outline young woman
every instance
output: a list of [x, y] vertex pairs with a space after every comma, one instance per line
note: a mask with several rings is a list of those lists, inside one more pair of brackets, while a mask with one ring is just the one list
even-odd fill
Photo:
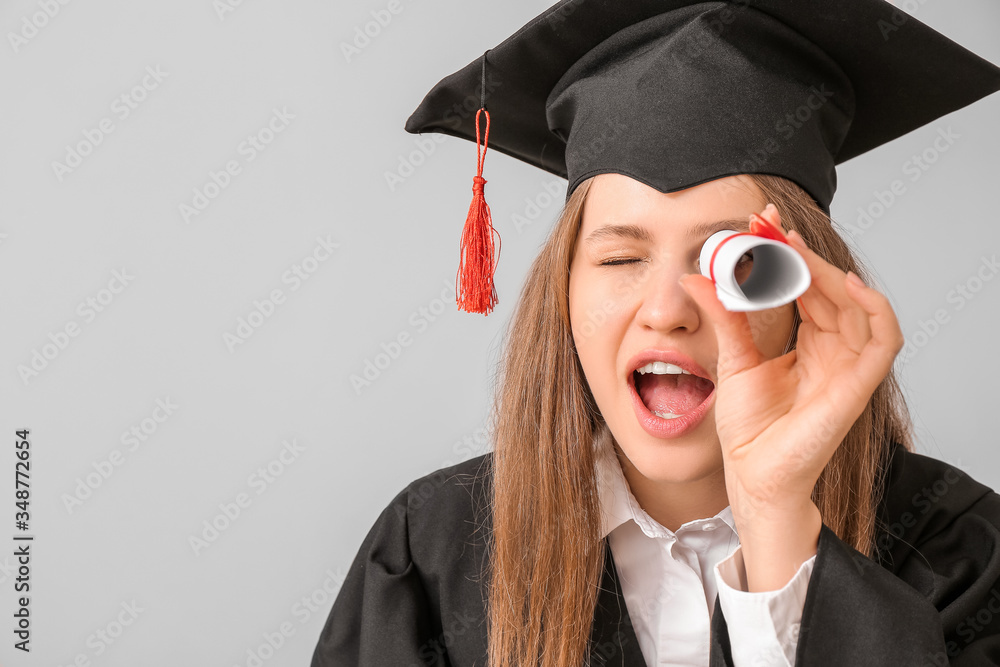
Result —
[[[786, 3], [635, 4], [626, 18], [601, 3], [561, 2], [430, 94], [413, 126], [477, 138], [447, 114], [494, 62], [510, 102], [491, 101], [492, 116], [515, 128], [495, 139], [497, 149], [568, 176], [568, 202], [528, 276], [507, 335], [494, 412], [493, 452], [414, 481], [390, 503], [363, 542], [317, 645], [312, 665], [438, 665], [498, 667], [604, 665], [1000, 665], [1000, 496], [950, 465], [913, 452], [907, 415], [891, 366], [903, 342], [896, 316], [830, 224], [833, 164], [912, 129], [865, 113], [891, 95], [907, 98], [904, 74], [895, 93], [876, 93], [861, 64], [851, 71], [844, 21], [868, 27], [893, 16], [885, 2], [841, 2], [818, 18]], [[697, 263], [703, 242], [721, 228], [785, 237], [812, 273], [811, 287], [794, 303], [750, 314], [727, 311]], [[981, 73], [982, 82], [956, 82], [966, 102], [1000, 88], [1000, 73], [914, 21], [895, 57], [912, 56], [920, 40]], [[510, 77], [547, 48], [566, 57], [545, 61], [554, 75], [513, 91]], [[791, 99], [812, 110], [784, 142], [762, 143]], [[913, 91], [935, 115], [956, 108], [957, 103]], [[624, 128], [616, 140], [597, 145], [604, 119], [612, 118]], [[746, 91], [767, 90], [759, 108], [746, 113]], [[752, 254], [735, 268], [738, 280], [754, 271]], [[553, 135], [566, 145], [554, 156]], [[658, 124], [655, 112], [678, 122]], [[734, 61], [733, 48], [752, 53]]]

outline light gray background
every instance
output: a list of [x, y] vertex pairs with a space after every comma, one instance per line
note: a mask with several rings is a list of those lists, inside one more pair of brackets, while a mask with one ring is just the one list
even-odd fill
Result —
[[[221, 18], [210, 0], [167, 2], [71, 1], [15, 53], [8, 37], [41, 9], [38, 1], [17, 0], [0, 6], [0, 66], [5, 89], [0, 138], [0, 314], [0, 461], [0, 567], [0, 664], [65, 666], [82, 654], [95, 665], [239, 665], [285, 622], [294, 632], [264, 665], [306, 665], [337, 588], [370, 525], [394, 494], [417, 476], [486, 451], [484, 428], [502, 331], [528, 268], [563, 200], [566, 182], [493, 151], [486, 158], [487, 197], [503, 244], [497, 279], [500, 304], [489, 318], [457, 312], [451, 288], [476, 165], [472, 142], [438, 137], [431, 155], [410, 160], [421, 144], [401, 127], [434, 82], [468, 63], [546, 8], [546, 1], [397, 0], [402, 9], [349, 63], [340, 48], [390, 3], [247, 0]], [[1000, 279], [989, 281], [961, 308], [947, 297], [1000, 251], [997, 207], [1000, 95], [995, 95], [842, 166], [832, 214], [841, 223], [858, 225], [858, 213], [899, 178], [906, 189], [855, 241], [891, 296], [907, 338], [923, 345], [900, 366], [923, 452], [956, 464], [994, 488], [1000, 483], [996, 434]], [[32, 654], [12, 649], [14, 430], [32, 429]], [[920, 20], [1000, 64], [1000, 6], [989, 0], [930, 0], [908, 4]], [[222, 337], [275, 288], [287, 298], [245, 343], [230, 352]], [[242, 169], [202, 213], [186, 224], [178, 210], [231, 159]], [[115, 129], [60, 182], [51, 165], [107, 117]], [[238, 518], [198, 555], [188, 541], [242, 492], [251, 499]], [[36, 377], [23, 381], [17, 370], [72, 321], [81, 329]], [[296, 291], [281, 276], [327, 236], [339, 246]], [[349, 380], [403, 332], [413, 341], [359, 394]], [[252, 162], [237, 147], [267, 124], [276, 107], [295, 116]], [[111, 104], [142, 81], [147, 66], [167, 74], [128, 117], [120, 120]], [[134, 279], [89, 323], [77, 309], [123, 269]], [[905, 164], [949, 127], [958, 137], [915, 182]], [[70, 512], [64, 498], [118, 450], [122, 463]], [[94, 637], [133, 602], [143, 611], [99, 657]], [[404, 160], [423, 162], [392, 190], [385, 179]], [[144, 424], [154, 431], [132, 452], [121, 433]], [[283, 471], [263, 488], [250, 476], [270, 463]], [[293, 438], [302, 450], [288, 465], [272, 463]], [[178, 406], [162, 424], [152, 420], [158, 398]], [[929, 336], [917, 335], [940, 308], [948, 321]], [[513, 216], [531, 217], [531, 201], [543, 204], [531, 224], [517, 228]], [[314, 613], [299, 605], [310, 596], [321, 602]], [[420, 308], [441, 314], [422, 326]], [[546, 206], [546, 184], [559, 192]]]

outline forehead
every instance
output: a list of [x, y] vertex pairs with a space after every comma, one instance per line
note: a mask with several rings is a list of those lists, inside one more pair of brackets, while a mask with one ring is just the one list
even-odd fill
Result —
[[611, 222], [622, 224], [651, 224], [668, 218], [674, 225], [697, 224], [728, 218], [747, 218], [751, 212], [760, 211], [766, 204], [761, 193], [753, 181], [745, 175], [728, 176], [670, 193], [663, 193], [631, 177], [617, 173], [604, 173], [594, 177], [587, 194], [583, 209], [581, 232], [585, 234], [599, 226]]

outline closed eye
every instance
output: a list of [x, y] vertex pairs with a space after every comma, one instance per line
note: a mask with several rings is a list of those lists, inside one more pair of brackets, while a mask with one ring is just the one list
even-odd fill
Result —
[[616, 258], [600, 262], [599, 266], [614, 266], [626, 264], [632, 264], [643, 260], [636, 258]]

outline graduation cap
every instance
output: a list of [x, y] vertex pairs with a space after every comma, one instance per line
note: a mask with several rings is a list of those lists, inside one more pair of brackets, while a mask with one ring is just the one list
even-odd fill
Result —
[[621, 173], [663, 192], [672, 192], [729, 175], [756, 173], [782, 176], [800, 185], [827, 214], [836, 186], [835, 166], [999, 90], [1000, 69], [883, 0], [748, 0], [701, 2], [677, 0], [561, 0], [467, 66], [436, 83], [404, 125], [409, 133], [437, 132], [472, 140], [478, 144], [472, 203], [464, 230], [456, 299], [460, 309], [488, 314], [495, 304], [493, 234], [482, 174], [487, 146], [568, 180], [567, 199], [583, 180], [600, 173]]

